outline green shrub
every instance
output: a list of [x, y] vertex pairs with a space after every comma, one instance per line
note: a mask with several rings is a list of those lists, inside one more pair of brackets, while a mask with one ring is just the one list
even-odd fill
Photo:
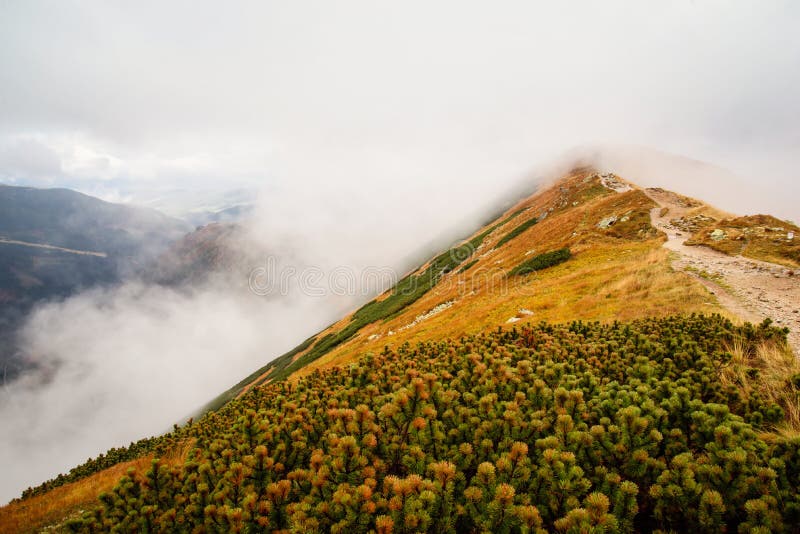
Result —
[[521, 224], [513, 229], [500, 239], [496, 244], [494, 248], [498, 248], [519, 235], [533, 226], [538, 223], [538, 219], [534, 217]]
[[472, 260], [463, 266], [459, 270], [458, 272], [459, 274], [463, 273], [475, 265], [478, 261], [477, 257], [476, 259]]
[[524, 275], [563, 263], [571, 258], [571, 251], [567, 248], [560, 249], [537, 255], [530, 259], [518, 265], [509, 272], [509, 276]]
[[738, 327], [721, 316], [692, 316], [613, 323], [545, 324], [387, 350], [344, 367], [315, 372], [295, 382], [283, 381], [256, 388], [180, 432], [197, 440], [182, 467], [171, 469], [157, 459], [146, 473], [128, 474], [90, 510], [67, 526], [78, 532], [483, 532], [699, 532], [792, 531], [800, 515], [800, 439], [768, 435], [773, 407], [755, 392], [745, 393], [719, 380], [719, 372], [729, 358], [725, 347], [738, 342], [746, 351], [769, 339], [785, 342], [785, 331], [767, 325]]

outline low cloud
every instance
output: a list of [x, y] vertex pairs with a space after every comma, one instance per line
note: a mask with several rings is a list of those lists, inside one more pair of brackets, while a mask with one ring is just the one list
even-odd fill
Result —
[[0, 389], [0, 419], [3, 423], [0, 457], [7, 459], [0, 491], [0, 502], [17, 496], [25, 487], [37, 484], [104, 451], [167, 430], [271, 358], [292, 347], [300, 337], [316, 332], [339, 311], [335, 305], [320, 313], [320, 302], [250, 298], [239, 293], [209, 288], [189, 294], [165, 288], [131, 283], [115, 289], [90, 291], [60, 303], [42, 306], [33, 314], [23, 333], [28, 352], [34, 356], [39, 369]]

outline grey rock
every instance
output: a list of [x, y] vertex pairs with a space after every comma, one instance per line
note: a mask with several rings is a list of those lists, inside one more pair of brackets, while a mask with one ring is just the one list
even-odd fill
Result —
[[618, 219], [614, 216], [610, 216], [603, 219], [597, 224], [598, 228], [602, 229], [606, 229], [616, 223]]

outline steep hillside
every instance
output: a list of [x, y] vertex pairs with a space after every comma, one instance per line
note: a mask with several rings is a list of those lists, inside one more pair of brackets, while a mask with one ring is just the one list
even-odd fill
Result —
[[[78, 518], [73, 510], [94, 506], [87, 500], [62, 508], [72, 530], [142, 529], [268, 532], [272, 530], [386, 532], [445, 531], [538, 532], [542, 529], [575, 532], [602, 525], [609, 531], [710, 531], [789, 528], [800, 520], [800, 380], [800, 368], [787, 341], [788, 325], [740, 325], [741, 319], [763, 319], [767, 308], [745, 316], [736, 287], [692, 266], [695, 250], [714, 255], [715, 261], [743, 262], [738, 251], [685, 245], [686, 238], [734, 217], [695, 200], [660, 189], [641, 189], [617, 176], [583, 167], [525, 199], [484, 227], [399, 280], [393, 288], [250, 375], [208, 405], [202, 417], [166, 435], [109, 452], [40, 487], [0, 511], [0, 519], [21, 531], [56, 522], [54, 487], [76, 496], [88, 484], [103, 494], [100, 506]], [[782, 292], [787, 304], [800, 308], [799, 281], [781, 265], [768, 275], [792, 286]], [[228, 226], [211, 226], [201, 231], [204, 243], [224, 242]], [[123, 461], [140, 466], [115, 484], [108, 472]], [[140, 459], [153, 456], [172, 459], [145, 472]], [[731, 284], [745, 285], [754, 278], [731, 279]]]
[[[398, 347], [404, 343], [476, 333], [501, 325], [525, 322], [577, 320], [622, 320], [691, 312], [721, 312], [731, 317], [759, 321], [777, 316], [774, 309], [746, 306], [738, 293], [728, 303], [726, 292], [747, 286], [747, 279], [731, 281], [731, 287], [705, 288], [707, 280], [672, 263], [662, 227], [656, 228], [653, 217], [671, 218], [674, 227], [705, 236], [708, 224], [730, 225], [732, 216], [696, 200], [657, 189], [642, 189], [616, 176], [584, 168], [511, 208], [508, 212], [464, 242], [410, 274], [394, 288], [293, 351], [267, 365], [260, 376], [262, 382], [346, 362], [366, 352], [380, 352], [384, 346]], [[794, 226], [782, 221], [781, 233], [763, 223], [753, 227], [746, 254], [764, 260], [790, 261], [797, 243], [787, 238]], [[773, 275], [788, 281], [782, 298], [777, 290], [769, 297], [786, 301], [784, 306], [791, 317], [781, 324], [800, 331], [800, 285], [791, 280], [792, 273], [775, 265], [779, 272]], [[570, 260], [548, 269], [524, 270], [525, 264], [562, 249], [570, 250]], [[721, 249], [717, 239], [718, 250], [730, 256], [741, 252], [738, 248]], [[761, 216], [741, 218], [736, 221], [763, 220]], [[768, 233], [770, 248], [758, 236]], [[800, 338], [793, 336], [795, 348], [800, 348]]]
[[[559, 321], [579, 319], [602, 320], [624, 320], [647, 316], [662, 316], [683, 312], [718, 312], [724, 310], [701, 284], [672, 269], [661, 246], [665, 236], [651, 225], [650, 212], [657, 204], [642, 191], [611, 175], [602, 175], [593, 170], [583, 168], [520, 203], [463, 242], [406, 276], [392, 289], [287, 354], [267, 364], [255, 378], [256, 383], [283, 378], [296, 371], [301, 375], [322, 367], [344, 363], [366, 352], [380, 352], [384, 346], [398, 347], [404, 343], [470, 334], [517, 322]], [[570, 259], [554, 267], [520, 275], [514, 274], [515, 269], [538, 256], [562, 249], [570, 250]], [[234, 391], [247, 389], [241, 383]]]

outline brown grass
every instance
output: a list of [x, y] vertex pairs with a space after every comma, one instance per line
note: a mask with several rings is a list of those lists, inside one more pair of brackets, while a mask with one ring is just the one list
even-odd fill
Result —
[[790, 379], [794, 376], [800, 374], [800, 362], [794, 355], [788, 344], [771, 341], [763, 343], [750, 350], [743, 342], [735, 342], [726, 348], [733, 356], [729, 364], [722, 370], [721, 379], [723, 383], [735, 385], [745, 398], [757, 392], [782, 408], [785, 414], [785, 420], [775, 429], [777, 433], [789, 437], [800, 436], [800, 390]]
[[[71, 517], [78, 516], [85, 510], [97, 504], [97, 498], [100, 493], [109, 491], [115, 487], [121, 477], [131, 468], [142, 474], [149, 469], [153, 455], [149, 455], [135, 460], [119, 464], [78, 481], [58, 487], [44, 494], [12, 503], [0, 508], [0, 531], [4, 534], [30, 533], [39, 532], [46, 527], [59, 525]], [[188, 440], [179, 446], [174, 448], [162, 458], [170, 465], [183, 464], [193, 442]]]

